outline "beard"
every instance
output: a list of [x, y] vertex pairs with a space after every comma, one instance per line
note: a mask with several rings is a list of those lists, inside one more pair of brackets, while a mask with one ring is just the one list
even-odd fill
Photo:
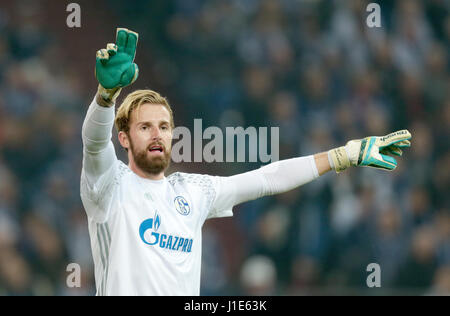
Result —
[[[130, 147], [133, 158], [135, 163], [137, 167], [146, 173], [153, 175], [158, 175], [169, 167], [170, 163], [171, 154], [171, 150], [169, 150], [161, 143], [154, 144], [156, 143], [151, 144], [144, 150], [139, 151], [135, 149], [134, 145], [130, 137]], [[162, 146], [163, 152], [163, 156], [159, 157], [149, 157], [148, 154], [150, 147], [156, 145]]]

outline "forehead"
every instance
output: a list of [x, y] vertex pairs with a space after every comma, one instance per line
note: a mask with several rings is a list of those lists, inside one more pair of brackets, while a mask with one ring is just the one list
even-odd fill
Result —
[[133, 110], [130, 117], [130, 123], [149, 122], [158, 122], [165, 121], [170, 122], [170, 114], [167, 108], [163, 104], [158, 104], [144, 103], [139, 107]]

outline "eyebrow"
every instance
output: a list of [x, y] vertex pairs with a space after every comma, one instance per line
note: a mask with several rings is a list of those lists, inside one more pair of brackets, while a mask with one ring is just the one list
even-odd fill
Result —
[[[142, 122], [137, 122], [137, 125], [142, 125], [147, 124], [145, 125], [149, 125], [153, 124], [149, 121], [140, 121]], [[159, 122], [159, 125], [165, 124], [169, 124], [170, 126], [170, 122], [166, 120], [163, 120]]]

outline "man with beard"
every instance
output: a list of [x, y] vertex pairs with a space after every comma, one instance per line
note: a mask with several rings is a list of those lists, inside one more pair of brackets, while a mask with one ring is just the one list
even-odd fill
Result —
[[[114, 109], [115, 101], [122, 88], [128, 86], [136, 80], [138, 73], [137, 65], [133, 63], [138, 39], [137, 33], [124, 29], [117, 29], [116, 44], [108, 44], [106, 49], [98, 50], [95, 71], [99, 87], [95, 98], [89, 108], [82, 128], [83, 148], [83, 164], [80, 188], [81, 197], [88, 217], [92, 251], [94, 259], [97, 295], [200, 295], [200, 286], [202, 225], [208, 218], [232, 216], [232, 206], [264, 196], [285, 192], [309, 182], [330, 170], [340, 172], [351, 166], [368, 166], [392, 171], [397, 165], [395, 159], [385, 154], [401, 155], [401, 148], [410, 146], [410, 132], [403, 130], [381, 137], [367, 137], [363, 139], [349, 141], [346, 145], [318, 154], [274, 162], [259, 169], [228, 177], [181, 173], [177, 172], [166, 177], [164, 173], [169, 165], [171, 154], [171, 143], [174, 124], [172, 110], [166, 98], [151, 90], [137, 90], [126, 96], [115, 116]], [[128, 165], [117, 159], [111, 138], [114, 121], [117, 129], [119, 142], [128, 153]]]

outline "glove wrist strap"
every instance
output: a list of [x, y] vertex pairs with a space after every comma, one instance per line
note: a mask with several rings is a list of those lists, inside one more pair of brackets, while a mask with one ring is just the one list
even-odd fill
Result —
[[338, 173], [346, 169], [351, 166], [351, 164], [348, 155], [346, 151], [345, 146], [342, 146], [328, 151], [328, 158], [330, 162], [331, 167]]
[[99, 105], [105, 107], [110, 107], [114, 105], [116, 100], [120, 93], [121, 92], [121, 88], [119, 87], [111, 89], [106, 89], [100, 85], [99, 84], [96, 100]]

